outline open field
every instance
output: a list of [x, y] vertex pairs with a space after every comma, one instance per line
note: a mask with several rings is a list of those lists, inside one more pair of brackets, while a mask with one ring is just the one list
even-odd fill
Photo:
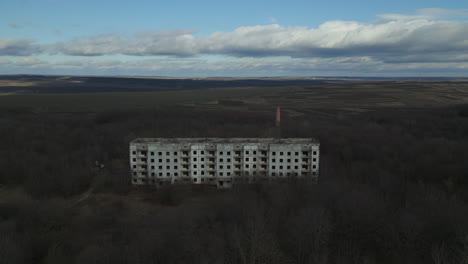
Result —
[[148, 108], [162, 105], [175, 104], [192, 104], [211, 101], [221, 99], [241, 99], [245, 98], [256, 97], [269, 92], [276, 92], [279, 88], [226, 88], [222, 89], [207, 89], [196, 91], [189, 90], [177, 91], [145, 92], [137, 92], [125, 93], [119, 92], [97, 93], [81, 93], [75, 94], [71, 93], [63, 94], [10, 94], [7, 96], [0, 96], [0, 108], [17, 108], [30, 109], [42, 111], [59, 111], [72, 112], [81, 111], [88, 112], [113, 109]]
[[82, 111], [88, 112], [115, 109], [146, 108], [155, 107], [161, 105], [195, 105], [200, 108], [211, 109], [223, 108], [254, 111], [270, 111], [271, 107], [279, 105], [297, 114], [318, 111], [326, 112], [335, 111], [365, 111], [373, 109], [396, 108], [418, 108], [447, 106], [468, 103], [468, 82], [435, 82], [395, 81], [325, 81], [312, 86], [290, 86], [227, 88], [212, 88], [200, 87], [195, 90], [185, 90], [145, 92], [55, 93], [39, 93], [5, 92], [0, 98], [0, 108], [25, 108], [40, 111], [67, 111], [71, 112]]

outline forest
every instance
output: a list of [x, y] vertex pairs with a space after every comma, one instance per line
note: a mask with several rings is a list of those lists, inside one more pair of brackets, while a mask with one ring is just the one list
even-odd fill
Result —
[[[163, 189], [135, 188], [129, 186], [128, 143], [136, 137], [264, 137], [273, 135], [274, 107], [270, 113], [171, 106], [92, 112], [65, 113], [9, 108], [0, 112], [0, 263], [315, 263], [364, 263], [368, 264], [405, 263], [463, 264], [468, 262], [468, 105], [440, 107], [379, 109], [364, 112], [328, 115], [310, 113], [302, 116], [283, 115], [282, 137], [315, 137], [321, 142], [321, 168], [318, 184], [306, 180], [258, 185], [238, 185], [229, 190], [183, 186], [169, 186]], [[96, 167], [96, 162], [104, 164], [104, 168]]]

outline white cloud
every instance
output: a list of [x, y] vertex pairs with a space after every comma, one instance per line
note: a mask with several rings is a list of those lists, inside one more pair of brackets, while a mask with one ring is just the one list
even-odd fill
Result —
[[[399, 69], [446, 69], [466, 69], [468, 61], [468, 22], [461, 19], [457, 20], [448, 19], [455, 17], [459, 18], [468, 16], [468, 10], [451, 10], [431, 8], [418, 10], [415, 15], [388, 14], [379, 16], [379, 20], [369, 23], [353, 21], [328, 21], [315, 28], [300, 26], [283, 26], [276, 24], [241, 27], [229, 32], [215, 32], [206, 36], [198, 36], [195, 30], [145, 31], [129, 36], [117, 34], [108, 34], [54, 43], [39, 45], [30, 39], [0, 39], [0, 56], [29, 56], [40, 53], [44, 56], [65, 55], [71, 57], [81, 56], [79, 60], [72, 60], [57, 62], [14, 60], [9, 64], [25, 68], [82, 69], [145, 71], [169, 71], [242, 72], [255, 71], [259, 73], [309, 73], [315, 71], [347, 71], [368, 72], [395, 71]], [[103, 58], [116, 55], [127, 55], [133, 57], [130, 61], [94, 59], [99, 56]], [[202, 59], [213, 55], [229, 57], [220, 61], [209, 61]]]
[[314, 58], [298, 58], [286, 59], [281, 57], [275, 58], [266, 58], [220, 59], [216, 60], [183, 58], [179, 59], [166, 58], [162, 59], [145, 59], [128, 61], [111, 59], [99, 60], [93, 57], [84, 59], [50, 62], [32, 57], [0, 62], [0, 69], [15, 69], [25, 71], [50, 72], [54, 70], [64, 71], [70, 74], [138, 74], [184, 76], [287, 76], [339, 75], [382, 76], [392, 73], [408, 75], [420, 74], [425, 72], [446, 74], [449, 69], [455, 76], [468, 68], [468, 62], [408, 63], [389, 64], [367, 57]]
[[37, 45], [33, 44], [33, 40], [31, 39], [10, 39], [12, 38], [6, 39], [1, 39], [0, 37], [0, 56], [27, 56], [40, 51], [40, 47]]
[[420, 11], [420, 15], [411, 16], [391, 15], [382, 15], [385, 20], [372, 23], [364, 23], [352, 21], [328, 21], [316, 28], [300, 27], [287, 27], [276, 24], [268, 25], [242, 27], [230, 32], [216, 32], [205, 37], [195, 36], [195, 32], [190, 30], [147, 32], [139, 33], [131, 37], [126, 37], [115, 35], [105, 35], [53, 44], [46, 47], [52, 53], [62, 53], [67, 55], [94, 56], [117, 54], [140, 56], [155, 56], [168, 55], [182, 57], [206, 54], [217, 54], [238, 57], [269, 57], [273, 56], [308, 57], [370, 56], [384, 60], [391, 60], [395, 62], [397, 57], [404, 57], [412, 54], [414, 59], [419, 56], [422, 61], [426, 55], [446, 57], [455, 53], [462, 54], [468, 53], [468, 22], [435, 20], [425, 19], [447, 13], [464, 13], [430, 9]]

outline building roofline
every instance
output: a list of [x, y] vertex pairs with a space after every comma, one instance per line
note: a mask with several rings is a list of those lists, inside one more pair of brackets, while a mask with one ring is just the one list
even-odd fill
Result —
[[269, 144], [273, 143], [280, 144], [311, 144], [318, 145], [319, 141], [313, 138], [136, 138], [130, 142], [134, 144], [143, 143], [180, 144], [181, 143], [244, 143], [258, 143]]

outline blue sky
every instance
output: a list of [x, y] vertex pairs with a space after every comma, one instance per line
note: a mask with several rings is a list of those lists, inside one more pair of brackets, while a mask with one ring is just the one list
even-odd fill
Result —
[[191, 1], [175, 0], [171, 1], [49, 0], [1, 0], [0, 8], [0, 74], [23, 73], [62, 74], [201, 76], [303, 76], [343, 75], [366, 76], [466, 76], [468, 65], [468, 6], [466, 1], [403, 0], [385, 1], [381, 0], [349, 1], [342, 0], [298, 1], [212, 1]]

